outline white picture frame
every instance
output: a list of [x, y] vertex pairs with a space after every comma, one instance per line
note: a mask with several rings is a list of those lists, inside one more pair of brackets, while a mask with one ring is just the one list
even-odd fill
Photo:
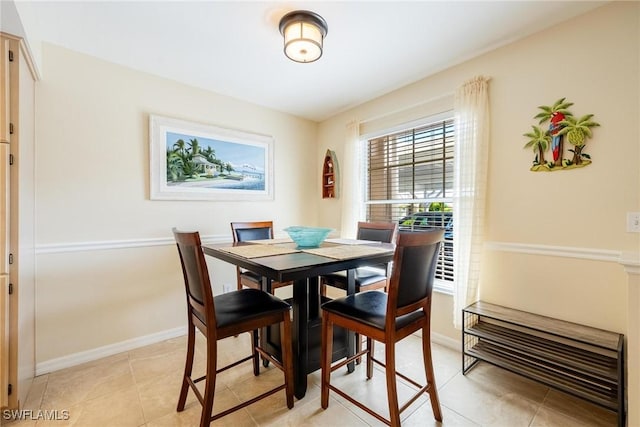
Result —
[[156, 115], [149, 115], [150, 164], [150, 200], [198, 200], [207, 201], [252, 200], [272, 200], [274, 196], [273, 179], [273, 137]]

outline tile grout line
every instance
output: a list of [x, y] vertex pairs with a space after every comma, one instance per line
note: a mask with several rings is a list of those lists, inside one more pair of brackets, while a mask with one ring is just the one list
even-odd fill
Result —
[[541, 402], [536, 409], [529, 423], [528, 424], [529, 427], [531, 427], [533, 423], [544, 404], [544, 403], [549, 395], [550, 393], [550, 388], [547, 388], [547, 390], [544, 397]]
[[143, 423], [140, 427], [144, 426], [152, 420], [147, 420], [147, 415], [142, 404], [142, 400], [141, 400], [139, 384], [134, 374], [133, 367], [131, 363], [131, 356], [129, 350], [127, 353], [127, 362], [131, 376], [135, 386], [139, 406], [142, 413]]

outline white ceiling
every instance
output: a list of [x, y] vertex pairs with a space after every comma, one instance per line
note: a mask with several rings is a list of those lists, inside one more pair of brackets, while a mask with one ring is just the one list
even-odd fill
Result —
[[[29, 13], [28, 36], [136, 69], [316, 121], [321, 121], [337, 113], [411, 83], [480, 54], [556, 24], [606, 3], [573, 1], [408, 1], [350, 1], [284, 2], [208, 1], [177, 2], [157, 1], [113, 1], [35, 2], [17, 0], [15, 6], [21, 15]], [[278, 29], [279, 20], [286, 12], [298, 9], [312, 10], [325, 18], [329, 28], [323, 56], [316, 63], [302, 64], [291, 62], [283, 54], [283, 41]]]

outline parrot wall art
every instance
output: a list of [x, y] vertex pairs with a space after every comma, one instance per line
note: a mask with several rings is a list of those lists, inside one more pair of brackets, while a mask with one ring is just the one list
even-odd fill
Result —
[[[579, 117], [574, 116], [569, 109], [573, 104], [562, 98], [550, 106], [539, 106], [540, 112], [533, 118], [539, 120], [538, 126], [532, 124], [532, 131], [523, 135], [529, 139], [524, 148], [532, 148], [535, 155], [531, 171], [553, 171], [583, 167], [591, 164], [591, 156], [583, 152], [587, 138], [593, 137], [592, 128], [600, 125], [592, 119], [594, 114], [589, 114]], [[567, 141], [573, 147], [566, 151], [573, 153], [571, 158], [565, 158], [565, 135]], [[552, 160], [545, 160], [545, 152], [551, 148]], [[539, 127], [549, 122], [545, 129]]]

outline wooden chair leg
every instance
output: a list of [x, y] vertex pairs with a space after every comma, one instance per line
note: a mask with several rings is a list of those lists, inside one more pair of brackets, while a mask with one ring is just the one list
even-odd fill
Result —
[[[239, 277], [238, 276], [237, 285], [237, 290], [242, 290], [243, 288], [243, 286], [240, 281]], [[238, 336], [238, 334], [236, 334], [235, 333], [234, 338], [237, 338]]]
[[322, 320], [321, 360], [321, 406], [324, 410], [328, 408], [329, 398], [329, 388], [331, 373], [332, 346], [333, 342], [333, 326], [329, 319], [330, 315], [328, 313], [324, 313]]
[[209, 427], [211, 423], [215, 391], [217, 363], [217, 342], [211, 339], [207, 339], [207, 363], [205, 385], [202, 407], [202, 412], [200, 424], [200, 427]]
[[422, 333], [423, 356], [425, 372], [430, 400], [434, 417], [438, 421], [442, 421], [442, 414], [438, 395], [433, 367], [430, 336], [430, 332], [428, 328], [423, 328]]
[[183, 379], [177, 407], [177, 411], [179, 412], [183, 411], [185, 406], [186, 400], [190, 385], [187, 379], [191, 376], [192, 372], [194, 356], [195, 352], [195, 328], [193, 324], [189, 324], [188, 329], [187, 354], [185, 364]]
[[400, 427], [400, 416], [397, 391], [396, 379], [395, 356], [395, 342], [391, 340], [386, 343], [385, 348], [386, 380], [387, 386], [388, 402], [390, 419], [389, 419], [391, 427]]
[[288, 311], [283, 315], [283, 320], [280, 325], [281, 344], [282, 354], [282, 362], [286, 386], [285, 390], [286, 394], [287, 406], [291, 410], [294, 405], [294, 383], [293, 360], [291, 330], [292, 330], [290, 317]]
[[371, 379], [373, 375], [373, 367], [374, 345], [374, 341], [370, 337], [366, 337], [366, 345], [367, 349], [366, 362], [366, 378]]
[[260, 371], [259, 367], [260, 363], [260, 359], [259, 354], [256, 348], [259, 344], [259, 339], [258, 330], [253, 330], [251, 333], [252, 347], [252, 351], [253, 361], [252, 359], [254, 375], [259, 377]]

